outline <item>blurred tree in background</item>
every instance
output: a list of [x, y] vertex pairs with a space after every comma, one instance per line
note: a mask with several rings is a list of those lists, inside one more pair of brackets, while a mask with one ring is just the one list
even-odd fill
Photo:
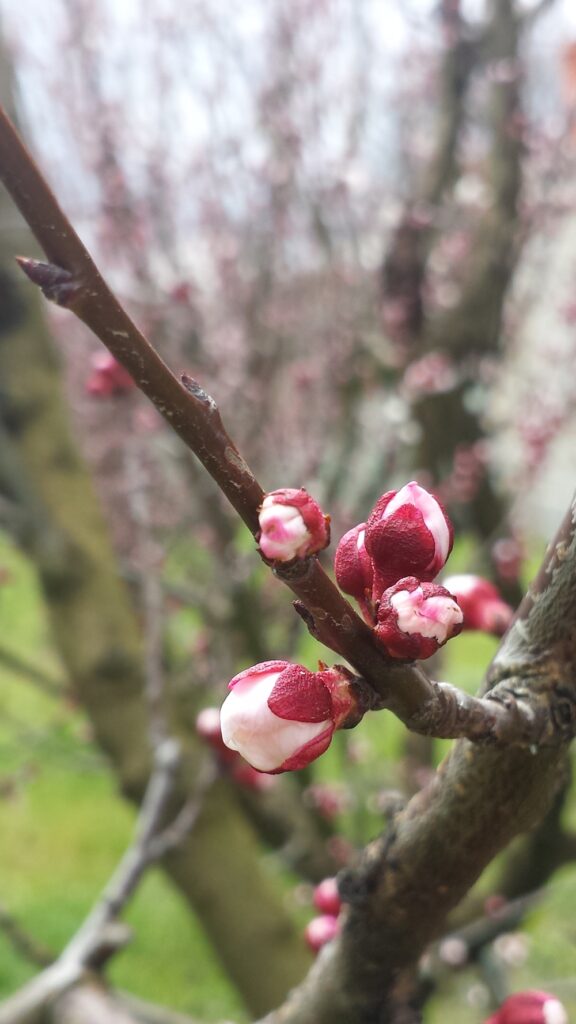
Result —
[[[99, 342], [66, 311], [45, 307], [14, 267], [13, 254], [41, 255], [3, 191], [0, 255], [0, 496], [3, 632], [1, 647], [0, 811], [9, 859], [0, 910], [7, 959], [0, 986], [4, 998], [67, 947], [46, 989], [0, 1009], [0, 1021], [179, 1021], [176, 1009], [208, 1019], [252, 1019], [278, 1007], [313, 962], [301, 933], [311, 913], [312, 885], [343, 870], [342, 894], [356, 914], [357, 957], [348, 959], [361, 999], [336, 958], [273, 1021], [481, 1021], [514, 987], [550, 987], [575, 1010], [576, 991], [569, 981], [574, 912], [564, 898], [576, 847], [566, 750], [531, 754], [482, 748], [474, 770], [464, 740], [438, 776], [444, 741], [407, 731], [392, 716], [374, 715], [354, 733], [339, 733], [326, 757], [293, 776], [261, 776], [197, 736], [197, 713], [222, 701], [229, 678], [249, 664], [280, 657], [310, 665], [323, 656], [217, 487]], [[121, 300], [170, 367], [196, 378], [215, 397], [239, 449], [266, 488], [305, 486], [331, 515], [335, 540], [367, 515], [378, 496], [414, 477], [441, 497], [457, 529], [451, 571], [482, 572], [517, 606], [539, 560], [541, 535], [560, 519], [569, 496], [574, 414], [573, 192], [575, 81], [573, 47], [553, 48], [557, 3], [500, 0], [402, 4], [331, 0], [256, 0], [224, 10], [206, 2], [120, 3], [56, 0], [50, 5], [5, 6], [1, 98], [18, 120], [63, 206]], [[71, 951], [67, 946], [128, 842], [128, 819], [109, 782], [136, 804], [150, 798], [149, 775], [167, 788], [136, 842], [137, 872], [125, 864], [112, 908]], [[432, 674], [474, 692], [497, 646], [493, 637], [467, 633], [434, 659]], [[362, 919], [372, 880], [358, 853], [381, 832], [405, 859], [413, 901], [383, 891]], [[116, 919], [150, 861], [160, 861], [193, 923], [159, 877], [147, 877], [135, 900], [132, 944]], [[402, 820], [423, 822], [411, 848], [396, 817], [412, 795]], [[570, 627], [576, 608], [567, 598], [549, 613]], [[154, 836], [174, 815], [180, 827], [152, 852]], [[574, 640], [561, 636], [563, 675], [570, 675]], [[169, 1012], [118, 994], [123, 988], [174, 1009]], [[178, 737], [182, 756], [170, 761], [170, 737]], [[475, 879], [496, 854], [501, 854], [471, 893]], [[462, 787], [460, 807], [446, 798]]]

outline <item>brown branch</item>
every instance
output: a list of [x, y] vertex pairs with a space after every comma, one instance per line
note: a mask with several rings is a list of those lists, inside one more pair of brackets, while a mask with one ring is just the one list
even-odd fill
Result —
[[[443, 933], [447, 916], [493, 858], [513, 837], [533, 827], [544, 816], [565, 776], [568, 749], [488, 748], [462, 741], [455, 746], [430, 785], [415, 796], [395, 818], [388, 833], [367, 848], [360, 864], [341, 879], [341, 894], [349, 906], [341, 936], [324, 951], [308, 978], [281, 1009], [267, 1017], [267, 1024], [346, 1024], [372, 1019], [393, 1020], [394, 1007], [413, 991], [413, 975], [420, 956], [430, 941]], [[488, 673], [487, 687], [495, 683], [527, 697], [531, 691], [534, 707], [551, 690], [557, 694], [553, 713], [563, 720], [575, 721], [576, 703], [576, 501], [572, 505], [544, 561], [543, 568]]]

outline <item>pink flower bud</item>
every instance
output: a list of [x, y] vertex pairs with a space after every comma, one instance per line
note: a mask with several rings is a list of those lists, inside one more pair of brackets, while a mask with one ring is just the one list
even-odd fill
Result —
[[336, 878], [330, 877], [325, 879], [314, 888], [313, 901], [316, 908], [323, 914], [329, 915], [337, 917], [340, 912], [342, 906]]
[[374, 564], [375, 575], [373, 593], [374, 600], [378, 600], [381, 592], [409, 574], [425, 582], [431, 581], [444, 566], [453, 545], [453, 528], [442, 506], [436, 498], [413, 481], [397, 491], [386, 492], [377, 502], [366, 524], [365, 544], [366, 549]]
[[392, 657], [410, 659], [426, 659], [462, 630], [463, 613], [451, 594], [444, 586], [420, 581], [414, 577], [408, 577], [399, 581], [383, 593], [378, 610], [378, 620], [375, 630], [377, 637]]
[[92, 372], [86, 382], [85, 388], [87, 393], [95, 397], [106, 397], [126, 393], [134, 388], [135, 384], [131, 376], [117, 360], [108, 352], [96, 352], [91, 359]]
[[361, 523], [347, 532], [341, 539], [336, 550], [334, 566], [336, 579], [340, 588], [346, 593], [357, 599], [365, 619], [371, 626], [375, 622], [375, 616], [371, 600], [374, 577], [374, 571], [372, 561], [366, 550], [365, 541], [365, 523]]
[[349, 717], [358, 712], [352, 691], [350, 674], [340, 666], [314, 673], [301, 666], [282, 661], [273, 661], [256, 665], [237, 675], [229, 684], [230, 692], [221, 709], [221, 732], [226, 747], [239, 752], [258, 771], [274, 774], [304, 767], [326, 751], [336, 729], [344, 725]]
[[509, 996], [497, 1012], [487, 1020], [484, 1024], [569, 1024], [566, 1010], [556, 997], [548, 993], [540, 991], [526, 991]]
[[499, 636], [503, 635], [510, 623], [514, 609], [503, 600], [496, 586], [487, 580], [472, 574], [453, 575], [443, 580], [443, 584], [456, 599], [463, 613], [463, 629], [480, 630]]
[[309, 947], [316, 953], [326, 944], [334, 938], [340, 932], [340, 924], [337, 918], [331, 915], [323, 915], [314, 918], [310, 921], [305, 930], [305, 938]]
[[267, 494], [259, 512], [260, 533], [259, 540], [260, 549], [266, 558], [273, 561], [287, 562], [314, 554], [327, 546], [330, 539], [330, 517], [323, 514], [317, 502], [303, 489], [283, 488]]

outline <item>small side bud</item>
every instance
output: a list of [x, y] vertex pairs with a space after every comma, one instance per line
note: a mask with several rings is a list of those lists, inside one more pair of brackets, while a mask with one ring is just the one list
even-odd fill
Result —
[[260, 534], [258, 540], [260, 549], [265, 557], [271, 561], [288, 562], [296, 558], [304, 558], [318, 552], [327, 546], [330, 540], [330, 516], [324, 515], [317, 502], [303, 489], [282, 488], [267, 494], [259, 511]]
[[510, 623], [514, 613], [513, 608], [503, 600], [496, 586], [487, 580], [472, 574], [459, 574], [444, 579], [443, 584], [456, 599], [463, 613], [463, 630], [480, 630], [499, 637], [503, 635]]
[[342, 905], [336, 878], [332, 877], [326, 878], [315, 887], [313, 895], [314, 906], [323, 914], [329, 915], [337, 917], [340, 912]]
[[372, 602], [372, 592], [374, 580], [374, 571], [372, 561], [366, 549], [365, 542], [366, 523], [361, 523], [350, 530], [341, 538], [336, 551], [334, 564], [336, 580], [340, 588], [347, 594], [354, 597], [360, 606], [364, 618], [372, 626], [375, 621], [375, 614]]
[[335, 730], [358, 720], [360, 714], [352, 676], [344, 668], [337, 666], [317, 672], [283, 661], [274, 661], [256, 665], [237, 675], [229, 684], [230, 693], [222, 706], [220, 719], [223, 742], [232, 750], [238, 751], [256, 770], [272, 774], [299, 769], [312, 762], [328, 748]]
[[406, 577], [384, 592], [378, 610], [378, 619], [375, 631], [378, 638], [392, 657], [415, 660], [428, 658], [462, 629], [463, 613], [451, 594], [445, 587], [420, 581], [414, 577]]
[[554, 996], [546, 992], [531, 990], [511, 995], [502, 1005], [496, 1013], [486, 1020], [484, 1024], [569, 1024], [568, 1014], [561, 1002]]
[[309, 947], [313, 952], [318, 953], [323, 946], [334, 939], [340, 930], [340, 923], [337, 917], [330, 915], [322, 915], [312, 919], [307, 926], [304, 933], [306, 941]]
[[400, 579], [410, 575], [426, 582], [433, 580], [445, 564], [453, 545], [453, 527], [443, 507], [435, 497], [412, 480], [399, 490], [387, 492], [377, 502], [367, 522], [365, 540], [366, 549], [374, 564], [374, 580], [373, 597], [376, 602], [381, 593]]
[[39, 287], [46, 298], [63, 307], [69, 306], [81, 289], [81, 285], [73, 276], [70, 271], [51, 263], [30, 258], [22, 257], [16, 257], [16, 261], [30, 280]]

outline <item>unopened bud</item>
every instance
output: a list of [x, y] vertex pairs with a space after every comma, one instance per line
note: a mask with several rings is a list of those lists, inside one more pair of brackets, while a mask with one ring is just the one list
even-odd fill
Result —
[[316, 954], [326, 944], [333, 939], [340, 932], [340, 924], [337, 917], [330, 915], [322, 915], [312, 919], [307, 926], [304, 933], [307, 944]]
[[569, 1024], [567, 1012], [564, 1007], [556, 997], [546, 992], [533, 990], [514, 994], [507, 999], [496, 1013], [487, 1020], [484, 1024]]
[[365, 535], [366, 523], [361, 523], [347, 532], [341, 539], [337, 547], [334, 564], [336, 579], [340, 588], [347, 594], [352, 596], [358, 601], [365, 619], [371, 626], [376, 619], [372, 603], [372, 593], [374, 577], [374, 571], [372, 561], [366, 549], [365, 542]]
[[314, 888], [313, 900], [315, 907], [323, 914], [331, 915], [337, 917], [340, 912], [342, 905], [336, 878], [332, 877], [327, 877]]
[[289, 562], [296, 558], [303, 558], [316, 553], [326, 547], [330, 540], [330, 516], [324, 515], [317, 502], [303, 489], [284, 488], [269, 493], [265, 497], [259, 512], [260, 535], [258, 539], [260, 548], [265, 557], [272, 561]]
[[408, 577], [399, 581], [383, 593], [378, 610], [378, 620], [375, 630], [377, 637], [392, 657], [407, 659], [426, 659], [462, 630], [463, 613], [447, 588], [434, 584], [420, 581], [414, 577]]
[[481, 577], [471, 574], [463, 574], [447, 577], [442, 583], [456, 599], [463, 613], [463, 629], [480, 630], [498, 636], [502, 636], [508, 627], [514, 613], [513, 608], [504, 601], [495, 585]]
[[382, 592], [402, 578], [412, 575], [425, 582], [432, 581], [445, 564], [453, 544], [453, 530], [451, 522], [439, 501], [430, 493], [413, 481], [397, 491], [386, 492], [377, 502], [366, 524], [365, 546], [374, 566], [374, 580], [373, 597], [376, 602]]
[[340, 665], [314, 673], [301, 666], [281, 661], [273, 661], [256, 665], [237, 675], [229, 684], [230, 692], [221, 709], [221, 727], [224, 743], [231, 749], [237, 751], [258, 771], [274, 774], [302, 768], [317, 758], [328, 748], [335, 730], [344, 726], [357, 716], [358, 710], [351, 674]]

